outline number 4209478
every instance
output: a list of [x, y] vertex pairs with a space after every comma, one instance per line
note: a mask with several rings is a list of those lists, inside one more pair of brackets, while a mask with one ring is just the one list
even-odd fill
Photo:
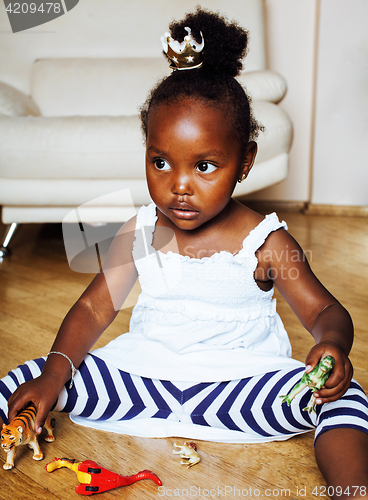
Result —
[[357, 494], [361, 496], [366, 495], [366, 486], [354, 486], [343, 488], [340, 486], [333, 487], [333, 486], [326, 487], [326, 486], [317, 486], [312, 490], [312, 495], [325, 497], [329, 496], [331, 497], [335, 495], [336, 497], [344, 495], [354, 498]]
[[6, 12], [15, 14], [20, 13], [24, 13], [22, 14], [30, 13], [32, 14], [37, 12], [44, 13], [50, 13], [53, 8], [53, 12], [57, 14], [61, 12], [61, 2], [48, 2], [42, 3], [38, 6], [33, 2], [29, 4], [24, 2], [25, 3], [17, 3], [19, 2], [12, 3], [10, 2], [6, 8]]

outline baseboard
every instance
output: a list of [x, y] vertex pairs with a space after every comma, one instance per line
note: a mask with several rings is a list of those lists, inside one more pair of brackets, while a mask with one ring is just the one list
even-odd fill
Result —
[[319, 215], [336, 216], [359, 217], [368, 217], [368, 206], [348, 206], [332, 205], [316, 204], [308, 203], [303, 212], [307, 215]]
[[251, 200], [244, 197], [244, 198], [237, 199], [248, 207], [260, 213], [281, 212], [298, 212], [308, 215], [341, 216], [354, 217], [368, 217], [368, 206], [349, 206], [316, 204], [300, 201], [267, 200]]
[[243, 198], [239, 200], [245, 205], [253, 210], [257, 212], [264, 213], [278, 212], [276, 213], [285, 212], [303, 212], [306, 208], [307, 203], [300, 201], [291, 201], [275, 200], [271, 201], [267, 200], [252, 200]]

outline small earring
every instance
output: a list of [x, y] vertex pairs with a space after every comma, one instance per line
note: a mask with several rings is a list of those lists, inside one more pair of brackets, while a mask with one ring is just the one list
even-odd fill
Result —
[[245, 172], [239, 180], [238, 178], [238, 182], [240, 183], [244, 181], [246, 179], [247, 175]]

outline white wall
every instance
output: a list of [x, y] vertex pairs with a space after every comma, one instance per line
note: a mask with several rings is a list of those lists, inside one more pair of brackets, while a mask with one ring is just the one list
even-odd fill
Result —
[[267, 31], [268, 63], [270, 68], [284, 75], [288, 83], [288, 93], [280, 105], [288, 112], [294, 124], [294, 141], [290, 155], [290, 167], [288, 179], [278, 185], [250, 195], [254, 199], [309, 201], [315, 204], [346, 205], [368, 205], [368, 33], [367, 29], [368, 11], [368, 0], [265, 0], [267, 19]]
[[249, 196], [253, 199], [304, 201], [309, 200], [311, 155], [314, 65], [314, 48], [316, 21], [316, 0], [265, 0], [266, 23], [267, 22], [266, 38], [269, 68], [280, 73], [286, 78], [288, 89], [286, 96], [280, 105], [290, 116], [294, 126], [294, 137], [290, 155], [289, 177], [282, 183]]
[[368, 0], [322, 0], [321, 5], [316, 96], [316, 120], [314, 150], [312, 204], [368, 205], [368, 33], [367, 29], [368, 15]]

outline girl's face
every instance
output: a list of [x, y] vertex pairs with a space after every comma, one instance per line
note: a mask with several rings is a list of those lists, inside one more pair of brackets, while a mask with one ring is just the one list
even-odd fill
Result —
[[146, 158], [146, 172], [149, 191], [152, 199], [160, 211], [180, 229], [190, 230], [198, 227], [219, 215], [228, 205], [237, 181], [244, 173], [248, 173], [253, 164], [256, 152], [256, 144], [251, 142], [245, 152], [240, 142], [236, 137], [224, 110], [220, 107], [216, 108], [205, 103], [189, 99], [179, 102], [160, 105], [150, 111], [148, 120]]

